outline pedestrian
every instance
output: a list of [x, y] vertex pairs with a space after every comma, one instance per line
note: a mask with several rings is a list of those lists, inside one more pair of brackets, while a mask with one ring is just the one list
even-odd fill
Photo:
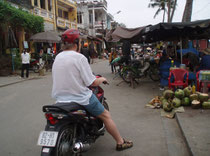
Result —
[[117, 59], [117, 52], [113, 49], [115, 48], [111, 48], [111, 51], [109, 57], [109, 64], [111, 65], [111, 69], [112, 73], [116, 72], [116, 68], [114, 64], [112, 62], [116, 57]]
[[30, 54], [24, 49], [22, 54], [21, 55], [22, 65], [21, 74], [21, 78], [24, 78], [24, 72], [26, 69], [26, 78], [30, 77], [29, 76], [29, 72], [30, 62]]
[[207, 48], [201, 52], [203, 52], [203, 54], [201, 58], [200, 66], [199, 70], [210, 70], [210, 48]]
[[43, 58], [44, 56], [44, 52], [42, 48], [39, 53], [39, 69], [43, 69], [45, 62]]
[[56, 56], [53, 66], [52, 73], [53, 82], [52, 93], [52, 97], [56, 99], [57, 102], [65, 102], [71, 104], [71, 102], [75, 102], [83, 106], [88, 112], [97, 117], [101, 119], [104, 123], [108, 132], [112, 135], [116, 142], [117, 143], [116, 150], [123, 150], [132, 147], [133, 145], [132, 141], [127, 141], [122, 138], [113, 120], [112, 119], [110, 114], [99, 101], [93, 93], [87, 86], [98, 86], [102, 83], [108, 81], [103, 77], [97, 78], [94, 76], [86, 57], [76, 50], [80, 49], [79, 31], [75, 29], [67, 29], [62, 35], [63, 47], [63, 51]]
[[108, 54], [108, 50], [106, 48], [103, 56], [105, 58], [103, 59], [108, 59], [109, 58]]
[[89, 46], [90, 53], [91, 61], [90, 61], [92, 65], [94, 62], [94, 60], [97, 54], [95, 48], [94, 49], [94, 44], [91, 40], [91, 42]]
[[86, 41], [81, 49], [81, 54], [82, 54], [87, 58], [89, 65], [90, 63], [90, 51], [88, 47], [88, 43]]
[[132, 60], [135, 59], [135, 52], [133, 48], [131, 48], [131, 58]]

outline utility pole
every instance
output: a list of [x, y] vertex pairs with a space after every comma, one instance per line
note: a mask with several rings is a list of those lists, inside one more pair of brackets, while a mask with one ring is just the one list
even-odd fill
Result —
[[[104, 52], [104, 33], [105, 35], [104, 27], [104, 23], [103, 25], [104, 20], [102, 20], [102, 55]], [[100, 55], [101, 55], [101, 54], [100, 53]]]

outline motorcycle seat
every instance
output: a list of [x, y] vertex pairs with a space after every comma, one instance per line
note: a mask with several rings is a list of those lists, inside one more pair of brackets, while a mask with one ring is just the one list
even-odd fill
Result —
[[49, 111], [62, 111], [62, 110], [67, 112], [71, 112], [79, 110], [85, 110], [85, 108], [77, 103], [73, 102], [69, 103], [55, 103], [57, 104], [43, 106], [43, 110], [44, 112]]

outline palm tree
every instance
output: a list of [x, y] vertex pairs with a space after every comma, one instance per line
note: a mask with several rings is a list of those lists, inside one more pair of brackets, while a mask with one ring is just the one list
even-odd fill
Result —
[[186, 0], [185, 10], [184, 11], [183, 15], [182, 22], [190, 22], [191, 21], [192, 11], [193, 4], [193, 0]]
[[[173, 20], [174, 15], [176, 8], [177, 4], [177, 0], [176, 0], [172, 2], [173, 4], [172, 5], [172, 13], [170, 18], [170, 22], [174, 21]], [[174, 2], [175, 3], [173, 3], [173, 2]]]
[[157, 8], [158, 6], [158, 9], [155, 14], [154, 17], [155, 18], [161, 11], [165, 11], [163, 13], [163, 23], [165, 19], [165, 14], [167, 11], [168, 15], [168, 22], [172, 22], [175, 10], [176, 10], [177, 0], [150, 0], [150, 2], [148, 6], [150, 9], [150, 7], [153, 8]]
[[155, 18], [162, 10], [163, 12], [163, 23], [165, 19], [165, 14], [167, 10], [166, 7], [166, 1], [168, 0], [150, 0], [150, 2], [148, 6], [150, 8], [157, 8], [158, 6], [158, 9], [155, 14], [154, 17]]
[[[191, 20], [192, 12], [193, 0], [186, 0], [185, 10], [184, 11], [183, 15], [182, 22], [190, 22]], [[186, 39], [182, 41], [182, 44], [183, 48], [188, 48], [188, 39]]]

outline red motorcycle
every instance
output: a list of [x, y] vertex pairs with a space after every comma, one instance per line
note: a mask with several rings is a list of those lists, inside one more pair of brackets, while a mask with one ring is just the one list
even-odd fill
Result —
[[30, 64], [30, 65], [29, 69], [35, 72], [36, 73], [40, 72], [39, 71], [39, 60], [33, 59], [31, 59]]
[[[97, 138], [103, 135], [105, 131], [105, 127], [103, 123], [100, 119], [93, 116], [86, 111], [84, 107], [76, 103], [60, 103], [58, 104], [43, 106], [43, 111], [47, 120], [47, 124], [46, 125], [45, 130], [40, 133], [38, 141], [38, 145], [42, 146], [41, 156], [79, 156], [83, 152], [87, 152], [90, 148], [91, 144], [95, 142]], [[89, 87], [108, 111], [109, 109], [108, 105], [104, 96], [104, 90], [99, 86], [97, 87]]]

